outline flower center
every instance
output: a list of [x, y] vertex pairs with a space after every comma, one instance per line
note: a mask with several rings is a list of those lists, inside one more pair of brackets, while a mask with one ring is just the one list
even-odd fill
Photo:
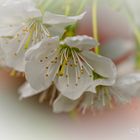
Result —
[[50, 34], [48, 30], [48, 25], [43, 24], [42, 19], [43, 18], [31, 18], [33, 19], [29, 19], [20, 29], [17, 33], [15, 37], [16, 40], [20, 43], [19, 46], [18, 51], [17, 49], [16, 54], [18, 54], [20, 50], [24, 47], [25, 50], [29, 48], [31, 44], [32, 45], [33, 45], [40, 41], [46, 36], [48, 36], [49, 38]]
[[75, 47], [70, 47], [64, 44], [65, 45], [60, 45], [60, 46], [57, 50], [53, 50], [52, 53], [49, 54], [49, 56], [45, 56], [45, 58], [40, 60], [41, 63], [43, 63], [44, 59], [48, 59], [49, 60], [46, 67], [46, 75], [47, 79], [49, 77], [51, 73], [52, 68], [53, 66], [56, 70], [53, 76], [53, 80], [55, 80], [56, 77], [60, 78], [61, 77], [65, 77], [67, 80], [67, 86], [71, 85], [70, 84], [70, 80], [71, 76], [74, 78], [75, 78], [75, 85], [78, 86], [78, 83], [81, 78], [82, 75], [83, 77], [83, 74], [87, 74], [87, 76], [89, 76], [93, 81], [93, 68], [86, 60], [79, 49]]

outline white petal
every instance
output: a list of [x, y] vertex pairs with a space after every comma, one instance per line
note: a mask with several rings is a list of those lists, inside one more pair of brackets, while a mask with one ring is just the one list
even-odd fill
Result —
[[[49, 67], [49, 73], [47, 73], [47, 69], [45, 68], [49, 65], [47, 64], [51, 64], [52, 59], [56, 57], [56, 53], [52, 53], [51, 51], [55, 49], [57, 49], [56, 48], [58, 44], [58, 38], [54, 38], [56, 37], [52, 38], [48, 38], [40, 43], [39, 43], [34, 47], [33, 47], [27, 51], [26, 56], [25, 55], [26, 59], [25, 71], [26, 77], [28, 81], [34, 89], [39, 90], [43, 90], [49, 88], [52, 83], [54, 79], [53, 79], [59, 64], [59, 62]], [[48, 77], [46, 77], [46, 74], [48, 74]], [[42, 62], [39, 61], [42, 60]], [[45, 58], [48, 57], [47, 59]]]
[[67, 83], [68, 79], [67, 80], [66, 75], [62, 75], [64, 76], [58, 78], [58, 80], [56, 84], [57, 88], [61, 93], [64, 96], [70, 99], [75, 100], [79, 98], [86, 90], [93, 81], [91, 77], [89, 77], [89, 75], [84, 72], [84, 74], [82, 74], [80, 79], [78, 81], [78, 85], [76, 85], [76, 82], [75, 69], [71, 67], [70, 69], [69, 67], [69, 86], [66, 85], [68, 85], [68, 81]]
[[19, 91], [18, 91], [21, 97], [21, 99], [24, 98], [30, 97], [38, 94], [42, 92], [42, 90], [36, 90], [32, 88], [28, 82], [27, 82], [19, 88]]
[[120, 89], [118, 90], [122, 92], [120, 93], [126, 96], [132, 97], [136, 96], [140, 96], [140, 74], [136, 73], [131, 73], [133, 74], [129, 74], [121, 77], [117, 79], [116, 84], [112, 87], [115, 88]]
[[44, 38], [41, 42], [38, 43], [27, 51], [25, 55], [25, 59], [28, 60], [34, 59], [38, 57], [38, 55], [39, 55], [45, 51], [50, 52], [57, 48], [59, 45], [59, 37], [53, 37], [49, 38], [48, 37]]
[[23, 46], [23, 48], [17, 55], [15, 54], [19, 46], [19, 42], [17, 40], [13, 39], [1, 39], [1, 45], [2, 45], [1, 47], [3, 51], [4, 56], [6, 65], [9, 67], [14, 68], [15, 70], [23, 72], [24, 70], [25, 64], [24, 59], [24, 55], [26, 50], [25, 50]]
[[0, 37], [11, 37], [16, 35], [19, 30], [20, 28], [21, 30], [22, 25], [18, 25], [20, 26], [14, 26], [10, 27], [4, 26], [5, 27], [0, 27]]
[[93, 82], [88, 88], [87, 87], [86, 93], [91, 94], [89, 93], [94, 94], [96, 93], [96, 84], [95, 86]]
[[60, 24], [64, 24], [69, 25], [69, 24], [77, 22], [77, 21], [82, 19], [84, 17], [85, 13], [80, 14], [82, 15], [70, 17], [62, 15], [55, 14], [47, 11], [44, 16], [44, 23], [51, 25]]
[[64, 96], [60, 95], [55, 101], [53, 105], [53, 111], [54, 113], [69, 112], [75, 109], [75, 108], [79, 102], [79, 100], [71, 100], [67, 98]]
[[96, 87], [100, 85], [105, 86], [110, 86], [114, 85], [114, 84], [116, 80], [117, 79], [96, 79], [98, 80], [94, 80], [92, 84], [87, 90], [87, 91], [92, 93], [96, 93]]
[[45, 83], [45, 70], [41, 63], [38, 61], [40, 60], [36, 61], [38, 60], [34, 60], [26, 62], [25, 67], [25, 73], [27, 81], [29, 82], [33, 89], [34, 88], [36, 90], [42, 90], [46, 88], [47, 90], [47, 88], [52, 84], [50, 83], [49, 82], [51, 81], [48, 81], [48, 86], [46, 87], [45, 86], [44, 81]]
[[5, 2], [0, 6], [0, 18], [1, 24], [9, 24], [7, 23], [14, 24], [21, 23], [21, 20], [23, 23], [23, 20], [30, 18], [36, 17], [40, 17], [41, 16], [41, 12], [36, 8], [34, 3], [32, 2], [34, 1], [28, 0], [20, 0], [22, 1], [16, 0], [9, 0]]
[[25, 72], [27, 80], [31, 85], [34, 89], [38, 90], [42, 90], [47, 89], [49, 88], [53, 81], [53, 77], [56, 71], [57, 66], [58, 68], [57, 64], [50, 68], [49, 76], [47, 78], [46, 75], [47, 73], [46, 72], [47, 70], [46, 69], [47, 63], [42, 63], [41, 64], [40, 59], [34, 59], [36, 60], [27, 61], [25, 67]]
[[98, 55], [92, 52], [83, 51], [83, 53], [82, 53], [85, 58], [87, 58], [87, 62], [93, 67], [95, 72], [100, 75], [106, 78], [110, 78], [112, 79], [116, 78], [117, 72], [115, 64], [111, 61], [111, 59]]
[[131, 96], [120, 89], [121, 88], [115, 87], [110, 87], [109, 89], [111, 97], [112, 95], [113, 97], [117, 103], [126, 104], [124, 103], [129, 103], [131, 100], [132, 96]]
[[49, 27], [48, 28], [49, 32], [51, 35], [52, 36], [57, 36], [62, 37], [63, 33], [64, 35], [65, 29], [63, 29], [67, 26], [63, 24], [59, 24], [57, 25], [53, 25]]
[[64, 43], [71, 47], [76, 47], [80, 49], [81, 50], [89, 50], [97, 46], [98, 44], [96, 40], [94, 38], [86, 36], [87, 35], [83, 35], [83, 36], [68, 37], [64, 40]]

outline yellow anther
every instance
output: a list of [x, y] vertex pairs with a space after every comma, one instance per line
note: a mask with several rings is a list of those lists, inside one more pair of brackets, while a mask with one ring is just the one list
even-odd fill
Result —
[[75, 86], [78, 86], [78, 83], [76, 83]]
[[59, 73], [60, 76], [63, 76], [65, 71], [65, 66], [67, 65], [64, 65], [68, 62], [65, 60], [64, 60], [60, 70]]
[[16, 76], [16, 71], [14, 70], [12, 70], [10, 74], [10, 76]]
[[32, 39], [33, 34], [33, 30], [31, 33], [30, 31], [30, 34], [25, 44], [24, 48], [27, 49], [29, 48], [30, 43]]

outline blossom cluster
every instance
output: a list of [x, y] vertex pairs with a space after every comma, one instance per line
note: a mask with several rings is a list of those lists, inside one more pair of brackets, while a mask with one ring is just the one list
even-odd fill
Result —
[[92, 50], [98, 46], [99, 46], [99, 42], [94, 38], [84, 35], [67, 35], [71, 31], [69, 27], [73, 26], [85, 16], [85, 12], [77, 16], [69, 16], [52, 13], [48, 11], [42, 12], [32, 0], [9, 0], [2, 3], [0, 7], [0, 41], [1, 65], [8, 67], [17, 71], [25, 74], [26, 81], [23, 86], [19, 88], [19, 93], [21, 99], [33, 96], [39, 94], [40, 96], [39, 101], [42, 102], [47, 101], [55, 113], [65, 112], [69, 112], [73, 110], [79, 110], [84, 114], [86, 110], [99, 109], [107, 107], [111, 107], [113, 102], [120, 103], [124, 103], [129, 102], [131, 98], [138, 95], [140, 88], [140, 74], [137, 73], [126, 75], [122, 77], [118, 77], [116, 67], [112, 60], [96, 53]]

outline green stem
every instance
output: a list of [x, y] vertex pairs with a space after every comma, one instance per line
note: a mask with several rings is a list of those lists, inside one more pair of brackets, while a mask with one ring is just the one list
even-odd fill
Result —
[[[95, 0], [93, 1], [92, 12], [92, 22], [93, 30], [93, 34], [94, 38], [98, 41], [98, 25], [97, 12], [97, 3], [98, 5], [97, 0]], [[96, 54], [99, 54], [99, 46], [96, 46], [95, 50]]]

